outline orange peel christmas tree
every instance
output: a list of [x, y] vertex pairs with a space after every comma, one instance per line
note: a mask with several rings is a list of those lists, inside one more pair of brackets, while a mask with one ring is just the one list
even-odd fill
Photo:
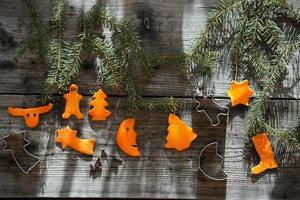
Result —
[[30, 108], [18, 108], [8, 107], [8, 113], [13, 116], [18, 117], [23, 117], [25, 121], [25, 123], [29, 128], [33, 128], [39, 125], [39, 118], [40, 114], [43, 114], [49, 112], [52, 108], [53, 106], [50, 102], [49, 104], [42, 106]]
[[260, 158], [260, 163], [252, 168], [251, 170], [252, 174], [258, 174], [263, 172], [268, 169], [274, 169], [278, 167], [278, 166], [274, 157], [274, 156], [271, 143], [270, 142], [266, 133], [262, 133], [252, 137], [252, 140], [255, 146], [255, 148]]
[[141, 155], [136, 142], [137, 134], [135, 130], [134, 131], [135, 119], [133, 118], [129, 118], [125, 120], [120, 124], [120, 125], [117, 132], [117, 136], [116, 139], [118, 147], [125, 153], [130, 156], [134, 157], [138, 157]]
[[197, 138], [197, 134], [193, 132], [193, 129], [187, 126], [179, 117], [174, 114], [170, 113], [168, 119], [169, 124], [168, 128], [167, 143], [165, 144], [165, 148], [174, 148], [179, 151], [182, 151], [190, 147], [192, 141], [196, 139]]
[[94, 147], [96, 142], [94, 139], [81, 139], [77, 137], [77, 131], [72, 129], [68, 126], [62, 129], [59, 129], [56, 131], [57, 135], [55, 140], [56, 140], [57, 143], [61, 143], [62, 147], [62, 149], [66, 149], [64, 148], [69, 147], [75, 150], [84, 154], [91, 155], [93, 155], [94, 151]]
[[112, 113], [104, 108], [109, 105], [108, 104], [105, 100], [107, 97], [107, 96], [100, 88], [93, 96], [94, 100], [91, 101], [90, 104], [93, 108], [88, 111], [88, 113], [93, 121], [102, 121], [107, 119], [111, 114]]
[[69, 87], [69, 93], [64, 94], [64, 96], [63, 96], [65, 99], [66, 100], [65, 111], [62, 116], [64, 119], [68, 119], [71, 115], [75, 115], [77, 119], [83, 119], [84, 116], [83, 115], [80, 110], [80, 106], [79, 104], [83, 97], [82, 95], [78, 94], [78, 89], [77, 85], [73, 84]]
[[252, 95], [253, 95], [254, 91], [249, 87], [249, 83], [248, 80], [245, 80], [241, 82], [233, 81], [231, 82], [231, 86], [227, 93], [231, 100], [232, 106], [237, 106], [235, 105], [241, 104], [247, 106], [249, 106], [249, 100]]

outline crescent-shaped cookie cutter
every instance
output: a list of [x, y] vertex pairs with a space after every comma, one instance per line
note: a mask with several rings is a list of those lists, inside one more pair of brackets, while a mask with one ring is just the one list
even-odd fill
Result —
[[[228, 176], [224, 171], [222, 167], [223, 163], [224, 163], [224, 159], [218, 152], [218, 142], [213, 142], [208, 144], [201, 150], [201, 151], [199, 155], [199, 162], [198, 169], [207, 177], [213, 180], [218, 181], [223, 181], [228, 179]], [[212, 145], [215, 145], [216, 147], [216, 155], [221, 158], [221, 161], [219, 166], [221, 170], [225, 177], [223, 178], [216, 178], [212, 177], [209, 175], [203, 170], [202, 171], [201, 164], [201, 158], [203, 153], [206, 149], [207, 148]]]
[[[11, 130], [11, 133], [5, 136], [2, 139], [2, 140], [5, 144], [4, 149], [3, 147], [3, 151], [10, 152], [13, 157], [14, 160], [17, 165], [21, 170], [23, 173], [28, 174], [40, 161], [39, 157], [36, 156], [28, 152], [25, 147], [29, 145], [30, 143], [30, 141], [25, 138], [25, 131], [20, 132], [18, 133], [14, 130]], [[23, 139], [27, 142], [25, 143], [27, 144], [23, 145], [23, 150], [30, 156], [37, 159], [37, 161], [29, 168], [27, 169], [29, 170], [25, 171], [16, 158], [13, 151], [10, 149], [6, 149], [7, 145], [8, 145], [6, 141], [5, 142], [5, 138], [8, 138], [11, 134], [12, 133], [18, 134], [22, 134], [23, 135]]]
[[[196, 111], [199, 112], [204, 112], [206, 116], [207, 116], [210, 121], [212, 126], [218, 126], [220, 123], [219, 115], [220, 117], [220, 115], [227, 116], [229, 113], [229, 108], [227, 106], [223, 106], [217, 103], [214, 99], [214, 95], [212, 94], [205, 96], [202, 91], [200, 92], [197, 91], [198, 92], [194, 93], [194, 96], [193, 97], [195, 102], [199, 103], [198, 104], [196, 108]], [[204, 109], [200, 109], [198, 108], [202, 105], [201, 104], [197, 99], [196, 101], [196, 96], [203, 96], [203, 98], [208, 98], [210, 95], [212, 98], [212, 102], [221, 108], [225, 109], [228, 111], [225, 113], [221, 113], [223, 112], [218, 113], [216, 119], [217, 117], [217, 122], [218, 123], [214, 124], [212, 119], [207, 113]]]

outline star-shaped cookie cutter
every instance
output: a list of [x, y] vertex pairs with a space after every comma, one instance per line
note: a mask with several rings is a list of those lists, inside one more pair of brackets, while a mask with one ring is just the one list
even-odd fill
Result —
[[[198, 168], [204, 175], [212, 180], [219, 181], [223, 181], [228, 179], [228, 176], [224, 171], [222, 167], [223, 163], [224, 163], [224, 159], [218, 152], [218, 142], [213, 142], [208, 144], [207, 144], [201, 151], [199, 155], [199, 163]], [[216, 154], [220, 159], [221, 157], [221, 161], [218, 167], [220, 168], [222, 173], [223, 173], [224, 177], [225, 178], [215, 178], [209, 175], [202, 169], [201, 164], [201, 160], [203, 152], [210, 146], [212, 145], [215, 145], [216, 148], [215, 149]]]
[[[28, 174], [30, 170], [36, 166], [40, 161], [40, 159], [36, 156], [28, 152], [25, 147], [29, 145], [30, 143], [25, 137], [25, 131], [24, 131], [17, 133], [17, 131], [13, 130], [11, 130], [10, 134], [3, 137], [2, 139], [5, 144], [3, 151], [6, 151], [11, 153], [15, 162], [16, 162], [17, 166], [21, 169], [23, 173]], [[23, 168], [16, 157], [14, 152], [11, 148], [7, 148], [8, 144], [9, 145], [5, 139], [6, 139], [13, 136], [14, 135], [19, 137], [19, 135], [23, 135], [23, 138], [21, 139], [24, 139], [25, 143], [23, 146], [23, 149], [26, 154], [31, 157], [35, 159], [36, 161], [33, 165], [26, 170]]]
[[[214, 95], [212, 94], [208, 94], [210, 95], [205, 96], [202, 91], [196, 91], [198, 92], [194, 93], [194, 97], [193, 97], [195, 102], [198, 103], [197, 108], [196, 106], [196, 111], [199, 112], [204, 112], [206, 116], [207, 116], [210, 121], [212, 126], [218, 126], [220, 123], [219, 115], [227, 116], [229, 113], [229, 108], [226, 106], [222, 106], [219, 104], [214, 100]], [[205, 109], [200, 109], [201, 105], [202, 106], [200, 102], [196, 99], [196, 97], [200, 97], [201, 95], [204, 99], [208, 99], [209, 96], [211, 96], [211, 102], [217, 106], [219, 110], [224, 109], [228, 110], [226, 112], [226, 113], [220, 111], [217, 115], [216, 117], [217, 121], [217, 123], [214, 123], [214, 122]]]

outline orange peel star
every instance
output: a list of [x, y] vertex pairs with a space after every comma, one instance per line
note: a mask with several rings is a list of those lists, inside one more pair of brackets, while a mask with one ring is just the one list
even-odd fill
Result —
[[120, 124], [120, 125], [117, 132], [117, 136], [116, 139], [118, 147], [125, 153], [130, 156], [134, 157], [138, 157], [141, 155], [139, 150], [137, 146], [136, 140], [137, 134], [135, 130], [134, 131], [135, 119], [133, 118], [129, 118], [125, 120]]
[[190, 147], [192, 141], [196, 139], [197, 138], [197, 134], [193, 132], [193, 129], [187, 126], [179, 117], [174, 114], [170, 113], [169, 116], [168, 120], [169, 124], [168, 128], [167, 143], [165, 144], [165, 148], [174, 148], [179, 151], [182, 151]]
[[253, 95], [254, 91], [249, 87], [249, 83], [248, 80], [245, 80], [241, 82], [233, 81], [231, 82], [231, 86], [227, 93], [231, 100], [232, 106], [237, 106], [235, 105], [241, 104], [247, 106], [249, 105], [249, 100], [252, 95]]
[[103, 121], [107, 119], [111, 114], [112, 113], [104, 108], [109, 105], [108, 104], [105, 100], [107, 97], [107, 96], [100, 88], [93, 96], [94, 100], [92, 100], [89, 105], [94, 107], [88, 111], [88, 113], [93, 121]]
[[62, 149], [66, 149], [64, 148], [69, 147], [75, 150], [84, 154], [91, 155], [93, 155], [94, 151], [94, 147], [96, 142], [94, 139], [81, 139], [77, 137], [77, 131], [72, 129], [68, 126], [62, 129], [59, 129], [56, 131], [57, 135], [55, 140], [57, 143], [61, 143], [62, 147]]
[[42, 106], [30, 108], [18, 108], [8, 107], [8, 113], [13, 116], [18, 117], [20, 116], [24, 118], [25, 122], [25, 123], [29, 128], [33, 128], [39, 125], [39, 115], [42, 114], [49, 112], [52, 108], [53, 106], [50, 102], [49, 104]]
[[62, 116], [64, 119], [68, 119], [71, 115], [75, 115], [77, 119], [83, 119], [84, 116], [83, 115], [80, 110], [80, 106], [79, 104], [83, 97], [82, 95], [78, 94], [78, 89], [77, 85], [73, 84], [69, 87], [69, 93], [64, 94], [64, 96], [63, 96], [66, 100], [65, 112], [64, 112]]
[[266, 133], [262, 133], [252, 137], [252, 138], [255, 148], [260, 158], [260, 163], [257, 165], [251, 168], [252, 175], [253, 174], [258, 174], [263, 172], [268, 169], [274, 169], [278, 167], [278, 166], [274, 157], [274, 156], [271, 143], [270, 142]]

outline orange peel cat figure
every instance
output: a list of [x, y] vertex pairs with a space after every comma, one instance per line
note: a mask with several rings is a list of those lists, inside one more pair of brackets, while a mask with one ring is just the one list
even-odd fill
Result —
[[96, 142], [94, 139], [81, 139], [77, 137], [77, 131], [72, 129], [68, 126], [62, 129], [59, 129], [56, 131], [57, 135], [55, 140], [56, 140], [57, 143], [61, 143], [62, 147], [62, 149], [66, 149], [64, 148], [69, 147], [75, 150], [84, 154], [91, 155], [93, 155], [94, 151], [94, 147]]
[[25, 123], [29, 128], [33, 128], [37, 126], [38, 126], [39, 122], [40, 114], [43, 114], [49, 112], [52, 108], [53, 106], [50, 102], [49, 104], [42, 106], [30, 108], [18, 108], [8, 107], [8, 113], [13, 116], [18, 117], [23, 117], [25, 121]]
[[252, 138], [255, 148], [260, 158], [260, 163], [257, 165], [251, 168], [252, 175], [253, 174], [259, 174], [263, 172], [268, 169], [274, 169], [278, 167], [273, 153], [272, 146], [270, 142], [266, 133], [262, 133], [252, 137]]
[[81, 113], [79, 104], [83, 97], [82, 95], [78, 94], [78, 89], [77, 85], [73, 84], [69, 87], [69, 93], [64, 94], [64, 96], [63, 96], [66, 100], [65, 111], [62, 116], [64, 119], [68, 119], [71, 115], [75, 115], [77, 119], [83, 119], [84, 115]]
[[88, 111], [88, 113], [93, 121], [103, 121], [107, 119], [111, 114], [112, 113], [104, 108], [109, 105], [108, 104], [105, 100], [107, 97], [107, 96], [100, 88], [93, 96], [94, 100], [92, 100], [89, 105], [94, 107]]
[[179, 117], [174, 114], [170, 113], [169, 115], [168, 122], [169, 123], [168, 130], [168, 134], [166, 138], [167, 142], [165, 145], [165, 148], [174, 148], [178, 151], [182, 151], [190, 147], [192, 141], [196, 139], [197, 138], [197, 134], [193, 132], [193, 129], [187, 126]]
[[116, 139], [118, 147], [125, 153], [130, 156], [134, 157], [138, 157], [141, 155], [136, 142], [137, 134], [134, 129], [135, 121], [135, 119], [133, 118], [129, 118], [125, 120], [120, 124], [120, 125], [117, 132], [117, 136]]

